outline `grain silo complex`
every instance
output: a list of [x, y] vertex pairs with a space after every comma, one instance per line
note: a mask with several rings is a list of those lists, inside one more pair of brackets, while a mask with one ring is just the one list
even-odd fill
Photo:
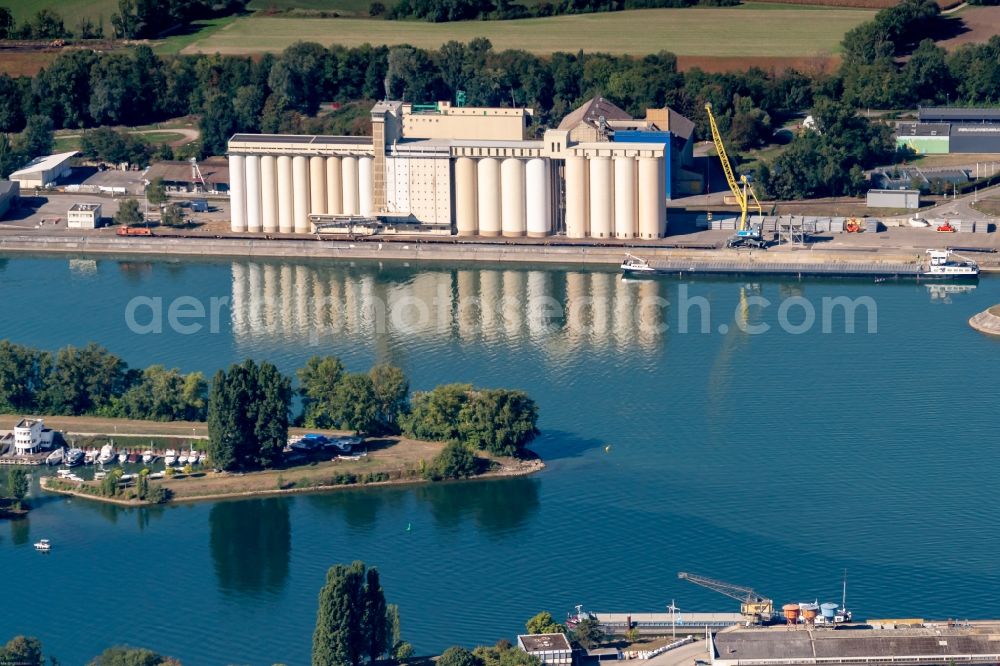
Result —
[[689, 156], [694, 125], [669, 109], [650, 110], [645, 120], [633, 120], [604, 99], [596, 98], [568, 116], [558, 128], [534, 133], [542, 138], [529, 138], [532, 110], [524, 108], [460, 108], [443, 101], [432, 105], [413, 105], [396, 101], [378, 102], [372, 109], [372, 137], [236, 134], [229, 142], [232, 231], [253, 233], [418, 234], [516, 238], [564, 234], [571, 239], [656, 239], [666, 235], [666, 202], [672, 191], [697, 189], [683, 165]]

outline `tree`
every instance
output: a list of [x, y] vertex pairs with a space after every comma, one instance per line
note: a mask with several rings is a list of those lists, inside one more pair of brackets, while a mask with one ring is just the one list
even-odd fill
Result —
[[6, 7], [0, 7], [0, 39], [10, 39], [14, 36], [16, 23], [12, 13], [10, 9]]
[[330, 356], [326, 357], [313, 356], [309, 358], [304, 367], [299, 369], [297, 373], [300, 386], [298, 391], [303, 403], [303, 420], [306, 427], [329, 428], [335, 425], [330, 413], [334, 393], [344, 374], [344, 366], [338, 358]]
[[386, 653], [389, 647], [389, 634], [390, 628], [387, 616], [387, 607], [383, 589], [381, 585], [377, 569], [373, 567], [366, 572], [366, 583], [364, 593], [363, 629], [364, 637], [364, 649], [371, 662], [376, 662]]
[[465, 384], [448, 384], [439, 386], [428, 392], [417, 392], [413, 397], [411, 412], [406, 416], [402, 425], [406, 434], [417, 439], [440, 441], [457, 440], [459, 436], [458, 424], [460, 411], [467, 401], [473, 386]]
[[[369, 16], [374, 17], [381, 16], [385, 14], [386, 6], [381, 2], [377, 0], [370, 3], [368, 12]], [[1, 23], [0, 27], [2, 27]]]
[[144, 216], [140, 208], [139, 202], [133, 198], [128, 198], [121, 201], [118, 210], [114, 216], [114, 223], [122, 225], [135, 225], [144, 221]]
[[578, 622], [571, 635], [571, 640], [585, 649], [592, 649], [598, 646], [604, 639], [604, 635], [597, 620], [592, 618], [586, 618]]
[[50, 118], [39, 115], [33, 115], [28, 120], [24, 131], [18, 138], [18, 148], [21, 153], [29, 158], [44, 156], [52, 153], [54, 145], [53, 123]]
[[8, 134], [0, 132], [0, 178], [7, 178], [10, 174], [18, 169], [25, 161], [23, 156], [11, 142]]
[[500, 389], [487, 389], [473, 392], [459, 413], [459, 430], [462, 441], [495, 454], [513, 456], [520, 455], [526, 446], [538, 433], [537, 427], [538, 409], [534, 401], [523, 392]]
[[87, 666], [167, 666], [171, 664], [178, 664], [174, 660], [166, 658], [147, 649], [141, 648], [133, 648], [122, 646], [107, 648], [99, 655], [89, 662]]
[[379, 422], [387, 432], [396, 432], [399, 415], [405, 413], [408, 405], [409, 383], [401, 368], [385, 364], [380, 364], [373, 367], [369, 373], [376, 399]]
[[[24, 128], [25, 120], [21, 89], [19, 84], [7, 74], [0, 74], [0, 132], [18, 132]], [[2, 19], [2, 12], [4, 8], [0, 7], [0, 19]]]
[[165, 183], [164, 183], [163, 179], [158, 177], [152, 180], [146, 188], [146, 197], [150, 204], [157, 206], [164, 203], [168, 200]]
[[4, 340], [0, 343], [0, 412], [13, 413], [35, 411], [39, 395], [44, 389], [45, 377], [49, 370], [52, 360], [51, 355]]
[[44, 666], [45, 659], [43, 655], [41, 642], [37, 638], [20, 635], [13, 638], [0, 649], [0, 664], [16, 664], [20, 666]]
[[215, 93], [208, 98], [205, 104], [200, 123], [203, 156], [222, 155], [226, 152], [229, 138], [234, 134], [237, 128], [237, 120], [231, 96], [221, 93]]
[[144, 369], [140, 377], [121, 397], [119, 402], [121, 415], [127, 418], [159, 421], [204, 420], [207, 386], [202, 373], [181, 374], [177, 369], [167, 369], [160, 365], [153, 365]]
[[111, 408], [115, 399], [123, 393], [130, 384], [133, 378], [123, 360], [96, 344], [91, 343], [81, 349], [69, 346], [59, 350], [52, 363], [51, 370], [45, 375], [45, 386], [38, 399], [40, 409], [52, 414], [71, 415], [96, 414]]
[[21, 38], [38, 40], [49, 39], [56, 39], [68, 36], [65, 27], [63, 19], [59, 13], [49, 8], [43, 8], [36, 13], [29, 22], [23, 25], [20, 31]]
[[[384, 628], [387, 622], [386, 615], [366, 615], [366, 609], [373, 609], [379, 604], [385, 609], [384, 598], [379, 601], [375, 599], [369, 600], [368, 594], [381, 596], [381, 586], [375, 591], [368, 591], [364, 562], [356, 561], [349, 566], [335, 565], [328, 570], [326, 582], [319, 595], [319, 606], [313, 640], [312, 666], [356, 666], [361, 663], [371, 647], [365, 640], [373, 635], [371, 623], [378, 623]], [[377, 574], [373, 581], [378, 585]]]
[[436, 666], [479, 666], [479, 662], [471, 651], [463, 647], [454, 646], [447, 649], [436, 661]]
[[288, 412], [291, 399], [291, 384], [289, 379], [281, 374], [273, 364], [262, 361], [259, 365], [248, 359], [244, 363], [231, 366], [228, 371], [219, 371], [213, 379], [208, 403], [209, 454], [217, 468], [229, 470], [269, 467], [278, 462], [287, 439], [288, 425]]
[[467, 445], [454, 441], [448, 443], [435, 457], [425, 470], [425, 476], [429, 479], [434, 480], [467, 478], [475, 475], [478, 470], [478, 462], [473, 452]]
[[161, 224], [172, 227], [180, 227], [186, 224], [185, 216], [182, 208], [174, 202], [162, 210], [161, 215]]
[[565, 633], [567, 627], [555, 622], [550, 612], [543, 611], [529, 619], [526, 623], [526, 631], [530, 634]]
[[14, 504], [16, 509], [20, 510], [22, 503], [28, 492], [29, 488], [29, 478], [26, 471], [20, 467], [15, 467], [8, 472], [7, 483], [7, 496], [14, 500]]
[[373, 432], [377, 427], [379, 420], [379, 408], [378, 401], [371, 378], [367, 374], [361, 373], [346, 374], [335, 388], [330, 407], [330, 415], [333, 421], [339, 428], [353, 431], [359, 434]]

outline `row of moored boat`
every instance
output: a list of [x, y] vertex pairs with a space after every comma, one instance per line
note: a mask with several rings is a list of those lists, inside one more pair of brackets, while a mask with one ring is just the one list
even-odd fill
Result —
[[[83, 464], [98, 464], [103, 465], [121, 464], [150, 464], [160, 457], [157, 453], [148, 449], [140, 453], [136, 450], [123, 449], [116, 452], [112, 444], [108, 444], [99, 449], [93, 448], [86, 450], [75, 448], [59, 448], [53, 451], [46, 459], [46, 463], [50, 465], [58, 465], [63, 464], [68, 467], [72, 467]], [[181, 450], [167, 449], [162, 456], [167, 466], [178, 465], [195, 465], [204, 463], [206, 459], [206, 453], [191, 449], [187, 451]]]

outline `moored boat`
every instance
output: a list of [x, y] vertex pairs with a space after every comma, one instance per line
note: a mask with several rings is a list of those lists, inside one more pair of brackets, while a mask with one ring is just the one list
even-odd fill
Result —
[[951, 258], [959, 256], [951, 250], [938, 250], [930, 249], [926, 251], [930, 258], [925, 268], [920, 274], [920, 278], [926, 280], [973, 280], [978, 279], [980, 269], [975, 261], [959, 257], [956, 261]]
[[100, 453], [97, 458], [97, 462], [103, 465], [113, 462], [115, 458], [115, 454], [113, 446], [110, 444], [105, 444], [101, 449]]
[[76, 448], [71, 448], [66, 453], [64, 459], [65, 466], [72, 467], [77, 466], [84, 462], [85, 454], [83, 450]]
[[177, 458], [178, 465], [185, 466], [188, 462], [188, 454], [183, 451], [181, 451]]
[[174, 465], [177, 461], [177, 455], [176, 451], [172, 449], [168, 449], [165, 453], [164, 457], [164, 461], [167, 466]]
[[39, 551], [44, 552], [49, 552], [51, 549], [51, 542], [47, 539], [42, 539], [34, 543], [34, 548]]
[[152, 450], [146, 450], [142, 455], [142, 462], [147, 464], [153, 461], [154, 455]]
[[118, 455], [118, 463], [121, 465], [127, 464], [129, 455], [125, 450], [121, 450]]
[[58, 465], [62, 463], [64, 459], [64, 453], [65, 449], [61, 447], [54, 450], [47, 456], [45, 461], [47, 465]]

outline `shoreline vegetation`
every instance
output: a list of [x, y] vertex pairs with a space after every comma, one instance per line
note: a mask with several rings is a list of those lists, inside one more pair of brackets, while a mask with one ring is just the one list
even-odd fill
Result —
[[[409, 381], [402, 369], [386, 364], [375, 365], [366, 372], [350, 372], [336, 356], [313, 356], [295, 373], [296, 383], [271, 363], [248, 360], [217, 372], [209, 383], [200, 373], [186, 374], [156, 365], [141, 369], [131, 368], [120, 358], [93, 342], [82, 348], [68, 346], [54, 353], [1, 340], [0, 345], [0, 414], [50, 414], [48, 426], [81, 424], [87, 432], [66, 431], [54, 444], [76, 447], [110, 444], [131, 450], [175, 448], [182, 451], [198, 439], [198, 450], [207, 454], [208, 466], [166, 467], [161, 474], [145, 464], [129, 474], [117, 465], [93, 480], [47, 477], [41, 483], [45, 490], [130, 505], [326, 490], [347, 486], [383, 485], [530, 474], [545, 466], [526, 447], [537, 435], [538, 405], [522, 391], [449, 383], [411, 394]], [[23, 479], [10, 483], [9, 497], [21, 501], [26, 491]], [[11, 425], [16, 417], [0, 416], [0, 425]], [[298, 396], [302, 408], [293, 414], [293, 396]]]

